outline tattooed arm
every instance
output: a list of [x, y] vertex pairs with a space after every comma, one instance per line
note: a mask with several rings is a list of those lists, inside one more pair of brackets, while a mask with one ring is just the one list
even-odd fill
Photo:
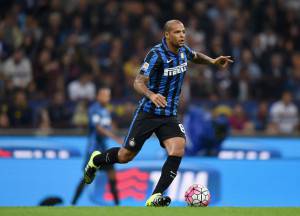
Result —
[[165, 97], [160, 94], [157, 94], [148, 89], [146, 84], [149, 80], [149, 77], [144, 75], [138, 74], [135, 79], [134, 82], [134, 89], [139, 93], [145, 96], [151, 100], [157, 107], [165, 107], [167, 104]]
[[146, 84], [148, 83], [149, 79], [149, 77], [144, 75], [138, 74], [135, 79], [134, 82], [134, 89], [139, 93], [146, 96], [146, 97], [150, 98], [150, 94], [155, 94], [147, 88]]
[[233, 59], [232, 61], [231, 56], [219, 56], [219, 57], [214, 59], [204, 54], [199, 52], [195, 52], [194, 58], [192, 60], [193, 63], [200, 64], [210, 64], [223, 67], [224, 68], [225, 68], [229, 65], [228, 64], [233, 62]]

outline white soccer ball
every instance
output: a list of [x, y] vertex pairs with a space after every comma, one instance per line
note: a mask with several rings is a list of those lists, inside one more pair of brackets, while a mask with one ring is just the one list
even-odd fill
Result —
[[185, 193], [185, 200], [188, 206], [197, 207], [205, 207], [209, 205], [211, 196], [209, 191], [205, 186], [197, 184], [194, 184], [188, 188]]

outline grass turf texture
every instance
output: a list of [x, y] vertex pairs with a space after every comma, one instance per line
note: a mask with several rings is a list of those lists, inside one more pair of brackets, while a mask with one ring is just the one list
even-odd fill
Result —
[[139, 207], [0, 207], [0, 215], [3, 216], [95, 216], [99, 215], [112, 216], [152, 216], [156, 215], [171, 216], [186, 216], [190, 215], [215, 216], [283, 216], [291, 216], [300, 215], [300, 208], [244, 208], [232, 207], [234, 208], [226, 207], [212, 207], [204, 208], [186, 207], [178, 208], [180, 207], [159, 208], [149, 207], [151, 208]]

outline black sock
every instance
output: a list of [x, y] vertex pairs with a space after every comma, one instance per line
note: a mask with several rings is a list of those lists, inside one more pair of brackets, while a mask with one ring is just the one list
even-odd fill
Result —
[[115, 205], [119, 205], [119, 200], [117, 188], [116, 181], [117, 180], [109, 179], [110, 186], [110, 190], [113, 196], [114, 201]]
[[76, 189], [76, 191], [71, 204], [74, 205], [76, 205], [78, 199], [82, 193], [83, 190], [85, 186], [85, 182], [82, 180], [84, 179], [82, 179]]
[[98, 156], [94, 157], [93, 162], [97, 167], [105, 165], [109, 165], [120, 162], [118, 160], [118, 152], [120, 148], [118, 147], [114, 147], [116, 148], [111, 148], [106, 151], [100, 155], [96, 155]]
[[168, 157], [162, 168], [162, 170], [160, 178], [153, 192], [153, 194], [158, 193], [163, 193], [169, 186], [175, 178], [177, 174], [177, 171], [181, 162], [181, 157], [175, 156], [168, 156]]

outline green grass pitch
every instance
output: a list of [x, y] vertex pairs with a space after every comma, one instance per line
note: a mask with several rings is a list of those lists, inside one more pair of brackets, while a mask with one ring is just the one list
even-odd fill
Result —
[[0, 207], [0, 215], [3, 216], [97, 216], [101, 215], [106, 216], [154, 216], [158, 215], [165, 216], [230, 216], [293, 216], [300, 215], [300, 208], [241, 208], [233, 207], [235, 208], [225, 207], [226, 208], [218, 207], [199, 208], [185, 207], [153, 208], [136, 207]]

